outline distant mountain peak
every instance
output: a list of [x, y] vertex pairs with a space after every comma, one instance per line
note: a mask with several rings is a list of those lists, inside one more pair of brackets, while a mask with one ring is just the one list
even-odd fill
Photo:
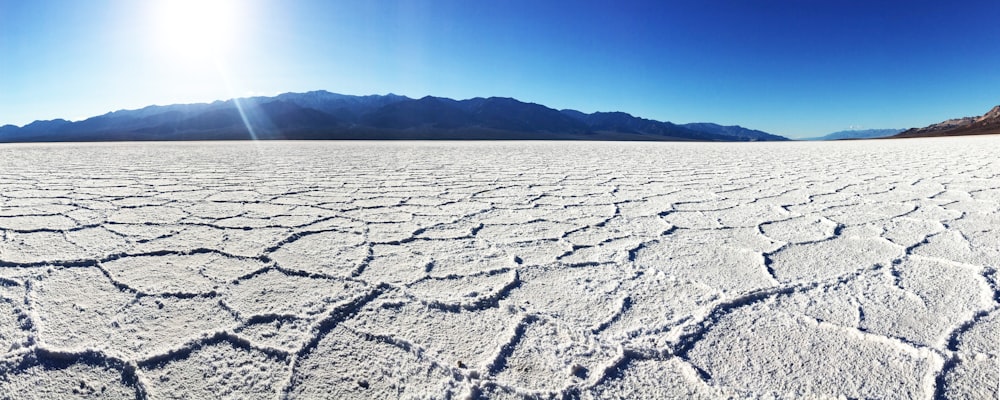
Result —
[[998, 105], [982, 116], [975, 121], [980, 122], [992, 120], [1000, 120], [1000, 105]]

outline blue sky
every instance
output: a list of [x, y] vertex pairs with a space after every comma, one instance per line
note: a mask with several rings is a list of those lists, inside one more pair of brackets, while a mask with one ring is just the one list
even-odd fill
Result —
[[167, 22], [164, 1], [96, 0], [0, 0], [0, 124], [22, 125], [38, 119], [66, 118], [76, 120], [119, 109], [321, 89], [348, 94], [401, 94], [413, 97], [432, 95], [458, 98], [501, 96], [581, 111], [624, 111], [638, 116], [681, 123], [705, 121], [740, 125], [792, 137], [811, 136], [851, 128], [902, 128], [922, 126], [949, 118], [984, 113], [1000, 101], [1000, 1], [828, 1], [816, 0], [564, 1], [334, 1], [220, 0], [217, 8], [198, 6]]

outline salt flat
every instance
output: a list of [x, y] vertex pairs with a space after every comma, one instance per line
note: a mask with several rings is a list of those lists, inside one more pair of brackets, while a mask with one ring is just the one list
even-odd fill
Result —
[[964, 138], [804, 143], [348, 142], [25, 144], [0, 146], [0, 397], [5, 398], [657, 398], [765, 398], [996, 399], [1000, 382], [1000, 136]]

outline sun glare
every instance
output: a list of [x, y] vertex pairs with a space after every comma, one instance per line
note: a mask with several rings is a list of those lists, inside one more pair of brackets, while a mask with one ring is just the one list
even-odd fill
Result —
[[160, 0], [154, 11], [158, 39], [163, 50], [171, 56], [185, 61], [202, 62], [223, 55], [233, 47], [237, 38], [238, 16], [237, 2], [233, 0]]

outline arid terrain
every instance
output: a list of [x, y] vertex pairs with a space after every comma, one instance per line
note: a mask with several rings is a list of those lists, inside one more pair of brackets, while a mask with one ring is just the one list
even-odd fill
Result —
[[885, 141], [739, 143], [502, 142], [205, 142], [0, 145], [0, 399], [209, 398], [767, 398], [994, 399], [1000, 395], [1000, 135]]

